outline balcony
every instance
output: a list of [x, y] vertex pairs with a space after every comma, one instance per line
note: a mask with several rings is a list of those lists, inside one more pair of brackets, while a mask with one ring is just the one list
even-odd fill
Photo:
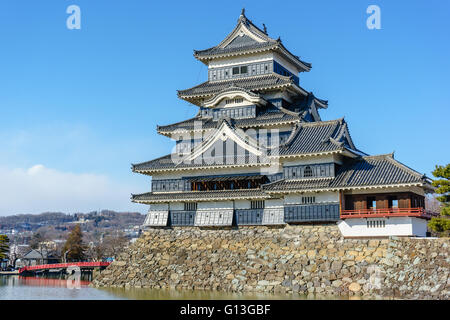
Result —
[[372, 209], [346, 210], [341, 210], [341, 219], [356, 218], [373, 218], [396, 217], [417, 217], [422, 218], [429, 219], [433, 216], [439, 215], [440, 214], [428, 211], [421, 207], [417, 207], [415, 208], [394, 208]]

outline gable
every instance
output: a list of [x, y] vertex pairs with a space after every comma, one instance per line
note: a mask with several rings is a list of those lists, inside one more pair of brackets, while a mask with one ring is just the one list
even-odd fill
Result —
[[219, 128], [200, 144], [194, 147], [189, 154], [180, 159], [180, 163], [192, 162], [199, 164], [238, 164], [259, 163], [267, 160], [267, 153], [265, 149], [259, 146], [256, 140], [242, 130], [231, 126], [227, 120], [223, 120]]
[[246, 34], [243, 33], [237, 36], [224, 47], [224, 48], [231, 49], [244, 47], [254, 45], [259, 43], [258, 41]]
[[[225, 48], [231, 44], [232, 46], [228, 48], [233, 48], [233, 45], [236, 46], [236, 44], [244, 42], [250, 44], [254, 44], [272, 41], [275, 41], [270, 38], [255, 26], [248, 20], [244, 17], [241, 16], [236, 27], [217, 47], [220, 48]], [[247, 37], [243, 39], [235, 40], [240, 37]], [[236, 40], [236, 42], [232, 42]]]
[[233, 100], [233, 105], [251, 105], [255, 104], [260, 105], [265, 105], [268, 103], [261, 96], [255, 93], [240, 87], [231, 86], [224, 89], [210, 99], [202, 103], [202, 106], [212, 108], [218, 106], [226, 106], [226, 100]]

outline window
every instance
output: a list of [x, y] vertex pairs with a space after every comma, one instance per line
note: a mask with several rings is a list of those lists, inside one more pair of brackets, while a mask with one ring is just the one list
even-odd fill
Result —
[[306, 166], [304, 170], [304, 177], [311, 177], [313, 176], [313, 172], [311, 167], [310, 166]]
[[398, 201], [397, 197], [390, 197], [389, 200], [389, 208], [398, 208]]
[[184, 203], [184, 210], [187, 211], [193, 211], [197, 210], [197, 203], [193, 202], [187, 202], [189, 203]]
[[376, 198], [374, 197], [367, 197], [367, 209], [374, 209], [375, 211], [376, 207]]
[[232, 70], [232, 74], [234, 75], [239, 74], [239, 67], [233, 67]]
[[246, 74], [248, 71], [247, 66], [241, 66], [240, 69], [240, 73], [242, 74]]
[[261, 201], [251, 201], [251, 209], [263, 209], [264, 207], [264, 202], [263, 200]]
[[368, 220], [367, 223], [367, 228], [385, 228], [385, 220]]
[[308, 204], [315, 203], [315, 196], [305, 196], [307, 197], [302, 197], [302, 204]]
[[[227, 99], [225, 100], [225, 104], [231, 104], [236, 103], [234, 104], [241, 103], [245, 100], [242, 98], [236, 98], [234, 99]], [[222, 112], [226, 113], [226, 110], [222, 110]]]

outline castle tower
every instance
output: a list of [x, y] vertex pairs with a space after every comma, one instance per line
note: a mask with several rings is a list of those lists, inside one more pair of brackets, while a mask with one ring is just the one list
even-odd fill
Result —
[[234, 29], [217, 45], [209, 49], [194, 51], [194, 57], [208, 66], [208, 80], [191, 88], [178, 91], [178, 96], [198, 108], [197, 116], [181, 122], [157, 127], [157, 132], [176, 141], [176, 146], [172, 153], [150, 161], [132, 165], [133, 172], [152, 176], [152, 192], [132, 195], [132, 201], [150, 206], [144, 227], [183, 227], [188, 226], [229, 228], [253, 225], [282, 225], [292, 223], [337, 223], [345, 237], [386, 236], [426, 236], [426, 220], [431, 217], [424, 209], [424, 194], [432, 190], [429, 179], [395, 160], [392, 154], [369, 156], [355, 146], [344, 118], [322, 122], [319, 111], [328, 107], [328, 103], [301, 87], [301, 75], [311, 70], [311, 65], [290, 52], [283, 44], [280, 38], [274, 39], [269, 36], [265, 27], [261, 30], [248, 19], [243, 10]]

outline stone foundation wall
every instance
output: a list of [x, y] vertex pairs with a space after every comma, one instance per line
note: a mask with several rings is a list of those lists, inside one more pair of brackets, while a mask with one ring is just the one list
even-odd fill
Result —
[[431, 299], [446, 299], [450, 298], [449, 281], [449, 239], [423, 239], [395, 238], [379, 240], [343, 239], [336, 225], [313, 225], [289, 226], [279, 228], [263, 227], [243, 227], [237, 230], [205, 230], [197, 228], [153, 229], [146, 232], [125, 252], [93, 281], [94, 286], [194, 289], [237, 291], [259, 291], [281, 293], [287, 292], [323, 295], [355, 295]]

